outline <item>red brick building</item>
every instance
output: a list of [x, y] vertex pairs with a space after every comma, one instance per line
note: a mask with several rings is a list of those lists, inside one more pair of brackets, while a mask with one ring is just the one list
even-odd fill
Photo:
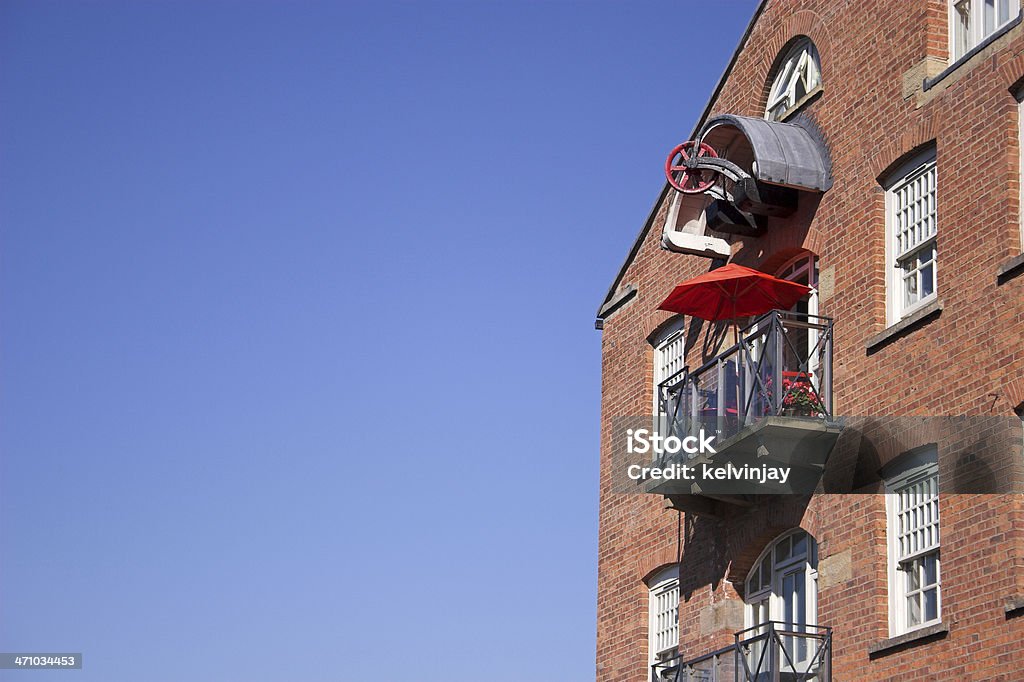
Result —
[[[893, 3], [835, 0], [765, 0], [759, 7], [689, 139], [705, 143], [726, 163], [698, 165], [672, 175], [687, 193], [666, 184], [599, 310], [603, 358], [597, 677], [600, 681], [689, 680], [1024, 680], [1024, 497], [1020, 494], [1024, 461], [1024, 266], [1021, 199], [1024, 33], [1019, 0], [909, 0]], [[737, 453], [752, 443], [774, 449], [798, 432], [818, 439], [792, 458], [814, 474], [814, 494], [744, 494], [689, 485], [639, 485], [624, 476], [616, 419], [654, 414], [683, 429], [706, 427]], [[807, 285], [810, 291], [791, 311], [727, 324], [657, 310], [672, 288], [729, 261]], [[802, 413], [791, 410], [795, 397], [783, 385], [807, 389], [813, 405]]]

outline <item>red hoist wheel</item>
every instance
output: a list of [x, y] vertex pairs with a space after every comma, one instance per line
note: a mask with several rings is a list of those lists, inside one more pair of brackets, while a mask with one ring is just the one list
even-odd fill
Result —
[[[686, 194], [698, 194], [704, 192], [713, 186], [715, 179], [715, 172], [704, 170], [691, 166], [695, 142], [691, 140], [682, 143], [672, 149], [666, 161], [665, 171], [669, 184], [677, 190]], [[705, 143], [700, 143], [695, 157], [718, 157], [714, 149]]]

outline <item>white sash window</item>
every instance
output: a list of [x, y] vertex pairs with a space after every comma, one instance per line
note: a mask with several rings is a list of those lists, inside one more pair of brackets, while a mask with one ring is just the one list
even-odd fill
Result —
[[938, 478], [937, 465], [927, 462], [929, 451], [916, 457], [926, 463], [911, 467], [887, 483], [887, 506], [889, 551], [890, 633], [894, 636], [941, 621], [941, 593]]
[[680, 595], [678, 575], [678, 566], [673, 565], [656, 574], [649, 582], [649, 662], [652, 664], [671, 656], [677, 652], [679, 641], [679, 609]]
[[937, 176], [935, 152], [933, 148], [927, 153], [916, 157], [897, 172], [887, 188], [886, 200], [889, 303], [888, 323], [893, 324], [936, 297], [937, 289]]
[[1018, 15], [1020, 8], [1019, 0], [950, 0], [949, 11], [952, 61], [959, 59]]
[[680, 315], [661, 331], [654, 342], [654, 414], [659, 414], [660, 384], [675, 376], [685, 368], [685, 347], [684, 326], [685, 318]]

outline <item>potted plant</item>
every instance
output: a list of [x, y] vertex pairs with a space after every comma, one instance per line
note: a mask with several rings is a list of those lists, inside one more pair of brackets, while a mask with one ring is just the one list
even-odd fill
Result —
[[810, 382], [806, 380], [791, 380], [787, 379], [782, 381], [784, 393], [782, 402], [783, 414], [790, 416], [819, 416], [821, 404]]

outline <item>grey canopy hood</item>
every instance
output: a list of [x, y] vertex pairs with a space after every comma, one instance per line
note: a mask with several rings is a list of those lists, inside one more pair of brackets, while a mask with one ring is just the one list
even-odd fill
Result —
[[760, 118], [732, 115], [719, 115], [707, 121], [697, 136], [698, 140], [708, 142], [713, 148], [716, 129], [722, 130], [727, 127], [737, 129], [749, 142], [755, 162], [752, 168], [754, 178], [762, 182], [818, 192], [823, 192], [832, 187], [831, 166], [828, 152], [819, 135], [800, 124], [770, 121]]

